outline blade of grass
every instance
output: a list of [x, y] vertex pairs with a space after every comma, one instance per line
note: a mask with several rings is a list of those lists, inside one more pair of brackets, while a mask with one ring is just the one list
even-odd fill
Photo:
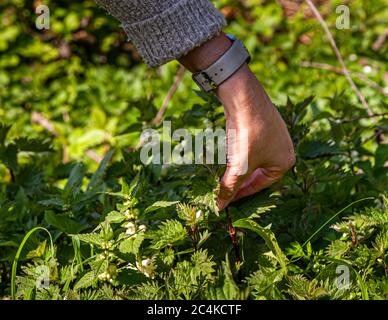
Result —
[[371, 200], [375, 198], [371, 197], [366, 197], [368, 198], [363, 198], [355, 201], [351, 203], [336, 213], [331, 217], [314, 232], [307, 240], [303, 243], [302, 248], [309, 242], [326, 226], [339, 215], [346, 210], [355, 204], [366, 200]]
[[74, 259], [75, 259], [77, 263], [77, 267], [79, 264], [80, 268], [80, 271], [83, 272], [84, 270], [82, 261], [81, 250], [80, 240], [78, 238], [74, 237], [72, 237], [72, 241], [74, 252]]
[[15, 257], [13, 261], [11, 275], [11, 296], [12, 300], [15, 300], [16, 296], [16, 279], [17, 265], [22, 251], [26, 243], [31, 235], [35, 232], [41, 230], [43, 230], [48, 233], [48, 234], [50, 238], [50, 243], [53, 256], [54, 254], [54, 250], [52, 237], [50, 233], [46, 228], [40, 227], [35, 227], [28, 232], [23, 239], [16, 253]]

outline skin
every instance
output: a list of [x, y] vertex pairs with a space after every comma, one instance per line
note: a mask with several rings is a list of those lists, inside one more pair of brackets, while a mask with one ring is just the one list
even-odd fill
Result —
[[[215, 93], [223, 105], [226, 119], [226, 130], [236, 129], [236, 140], [227, 140], [228, 159], [227, 168], [221, 182], [221, 186], [217, 201], [219, 209], [225, 208], [231, 202], [256, 193], [270, 186], [281, 178], [295, 163], [295, 155], [292, 141], [285, 124], [278, 111], [274, 106], [263, 88], [246, 63], [239, 70], [217, 88]], [[185, 56], [179, 59], [179, 62], [192, 72], [196, 72], [205, 69], [211, 65], [223, 55], [232, 44], [223, 32], [190, 52]], [[248, 160], [248, 169], [245, 174], [241, 174], [243, 161], [242, 156], [239, 152], [234, 153], [235, 148], [242, 145], [247, 140]], [[248, 130], [248, 140], [242, 133], [242, 129]]]

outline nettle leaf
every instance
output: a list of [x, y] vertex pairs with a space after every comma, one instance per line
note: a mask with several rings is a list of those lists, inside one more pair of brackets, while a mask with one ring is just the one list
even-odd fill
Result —
[[193, 253], [191, 257], [191, 260], [194, 266], [192, 272], [197, 270], [198, 274], [198, 279], [200, 275], [201, 276], [209, 280], [213, 278], [213, 274], [215, 271], [214, 266], [215, 268], [216, 264], [213, 260], [212, 262], [213, 257], [208, 255], [208, 253], [207, 249], [204, 250], [200, 249], [199, 250]]
[[231, 270], [230, 262], [227, 254], [225, 262], [223, 262], [224, 274], [225, 277], [224, 282], [222, 289], [223, 294], [226, 300], [233, 300], [238, 298], [240, 291], [238, 287], [233, 278], [233, 274]]
[[337, 155], [341, 153], [340, 149], [334, 144], [332, 143], [316, 141], [306, 141], [302, 143], [298, 146], [298, 151], [301, 157], [305, 159], [313, 159], [317, 158], [322, 157]]
[[101, 162], [98, 169], [97, 170], [92, 176], [87, 187], [87, 191], [92, 191], [99, 188], [102, 183], [103, 185], [103, 178], [107, 167], [114, 153], [114, 150], [110, 150], [105, 156]]
[[89, 271], [78, 281], [74, 287], [75, 292], [76, 291], [85, 288], [87, 288], [93, 285], [97, 282], [97, 277], [94, 271]]
[[58, 197], [53, 197], [51, 198], [39, 201], [37, 202], [40, 204], [46, 207], [53, 207], [61, 209], [65, 206], [64, 200]]
[[128, 238], [121, 242], [119, 249], [121, 253], [131, 253], [135, 255], [137, 255], [139, 252], [140, 247], [145, 237], [143, 232], [136, 234], [129, 238]]
[[168, 246], [182, 242], [185, 238], [187, 234], [187, 230], [179, 221], [175, 220], [168, 220], [161, 223], [158, 230], [155, 231], [150, 234], [150, 238], [152, 239], [152, 243], [151, 247], [157, 250], [159, 250]]
[[27, 257], [29, 259], [40, 257], [44, 257], [43, 256], [45, 252], [47, 247], [47, 240], [45, 240], [39, 244], [37, 248], [28, 252]]
[[106, 220], [110, 223], [120, 223], [126, 219], [126, 217], [120, 212], [116, 211], [112, 211], [106, 216]]
[[[307, 108], [314, 99], [314, 96], [310, 96], [301, 102], [297, 103], [293, 108], [294, 115], [293, 120], [294, 125], [302, 121], [306, 115], [307, 113]], [[292, 103], [289, 98], [289, 102], [287, 103], [291, 102]]]
[[190, 202], [194, 205], [204, 206], [214, 213], [218, 216], [219, 216], [219, 210], [217, 204], [217, 193], [213, 191], [210, 191], [202, 195], [197, 196]]
[[91, 262], [90, 261], [90, 265], [93, 270], [97, 275], [107, 271], [109, 267], [109, 261], [106, 259], [98, 259]]
[[104, 220], [100, 225], [101, 229], [100, 232], [100, 236], [106, 241], [108, 241], [112, 239], [113, 237], [113, 230], [109, 222], [110, 221]]
[[7, 137], [8, 133], [12, 126], [10, 125], [6, 125], [2, 123], [0, 123], [0, 145], [4, 145], [6, 137]]
[[134, 197], [136, 194], [137, 190], [139, 186], [140, 176], [138, 173], [129, 184], [127, 183], [124, 178], [120, 179], [120, 184], [122, 188], [121, 191], [122, 194], [128, 198]]
[[72, 169], [64, 190], [66, 196], [71, 195], [75, 196], [80, 191], [85, 173], [85, 169], [83, 164], [81, 163], [77, 163]]
[[5, 147], [3, 146], [0, 147], [0, 161], [1, 161], [9, 168], [14, 171], [17, 171], [18, 167], [17, 155], [18, 151], [17, 146], [14, 144], [10, 144]]
[[85, 234], [77, 234], [72, 236], [77, 238], [81, 241], [92, 245], [101, 246], [105, 241], [99, 234], [93, 233], [89, 233]]
[[61, 231], [68, 234], [73, 234], [78, 233], [85, 229], [87, 227], [77, 222], [62, 214], [55, 214], [54, 212], [50, 211], [46, 211], [45, 216], [45, 221], [49, 224], [55, 227]]
[[211, 233], [207, 230], [204, 231], [200, 233], [199, 234], [199, 240], [197, 244], [197, 248], [199, 248], [208, 240], [212, 233]]
[[265, 242], [267, 246], [274, 254], [277, 260], [282, 268], [285, 273], [287, 269], [288, 258], [287, 258], [279, 246], [275, 236], [271, 230], [267, 227], [262, 227], [257, 223], [253, 220], [244, 218], [236, 221], [233, 224], [234, 227], [239, 228], [248, 229], [258, 234]]
[[380, 144], [377, 149], [376, 151], [375, 158], [375, 167], [378, 168], [383, 168], [385, 164], [388, 160], [388, 144]]
[[22, 137], [15, 139], [14, 142], [20, 151], [33, 152], [44, 152], [53, 151], [52, 146], [51, 148], [51, 143], [49, 140], [39, 139], [31, 139], [23, 137]]
[[149, 213], [160, 209], [163, 208], [165, 208], [173, 206], [179, 203], [179, 201], [157, 201], [150, 206], [146, 208], [145, 213]]

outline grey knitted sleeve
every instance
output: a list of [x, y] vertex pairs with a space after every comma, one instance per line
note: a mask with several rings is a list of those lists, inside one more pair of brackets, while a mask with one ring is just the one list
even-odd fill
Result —
[[184, 55], [194, 48], [200, 45], [219, 33], [226, 24], [224, 17], [212, 4], [209, 0], [96, 0], [96, 2], [105, 8], [108, 12], [121, 21], [122, 26], [128, 35], [130, 41], [132, 41], [147, 64], [153, 67], [161, 65], [167, 62], [178, 58]]

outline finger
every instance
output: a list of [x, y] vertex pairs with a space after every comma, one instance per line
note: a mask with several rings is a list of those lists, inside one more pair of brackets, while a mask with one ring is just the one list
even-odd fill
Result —
[[247, 196], [254, 194], [264, 189], [269, 187], [280, 179], [283, 176], [277, 171], [273, 171], [263, 168], [257, 168], [252, 174], [241, 186], [234, 198], [233, 201], [235, 201]]
[[237, 193], [244, 181], [245, 181], [246, 177], [245, 175], [239, 175], [237, 171], [232, 168], [228, 167], [221, 181], [220, 186], [220, 191], [218, 195], [217, 205], [220, 210], [226, 207], [230, 203]]

